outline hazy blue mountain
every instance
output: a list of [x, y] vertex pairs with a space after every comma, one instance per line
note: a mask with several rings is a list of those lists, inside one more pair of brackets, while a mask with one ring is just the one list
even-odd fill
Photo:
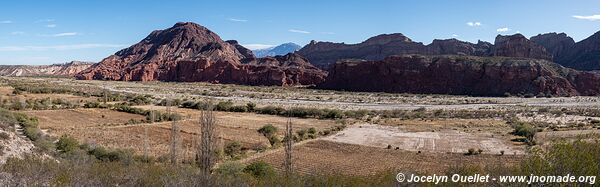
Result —
[[285, 55], [289, 53], [294, 52], [300, 49], [301, 47], [300, 45], [293, 43], [285, 43], [274, 47], [263, 49], [253, 50], [254, 55], [259, 58], [263, 57], [268, 56]]

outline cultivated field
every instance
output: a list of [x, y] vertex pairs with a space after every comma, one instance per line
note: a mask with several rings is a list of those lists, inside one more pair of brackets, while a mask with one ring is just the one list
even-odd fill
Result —
[[[426, 152], [420, 153], [409, 151], [388, 149], [333, 142], [332, 141], [318, 140], [294, 147], [294, 168], [302, 173], [309, 174], [314, 174], [317, 172], [322, 172], [327, 174], [350, 175], [369, 175], [389, 171], [406, 171], [422, 173], [435, 173], [440, 174], [452, 167], [464, 163], [486, 166], [504, 165], [507, 166], [520, 160], [521, 156], [503, 155], [505, 156], [493, 155], [486, 155], [468, 156], [458, 153], [451, 154], [447, 153], [432, 153]], [[282, 168], [284, 155], [282, 150], [257, 159], [267, 162], [280, 169]]]

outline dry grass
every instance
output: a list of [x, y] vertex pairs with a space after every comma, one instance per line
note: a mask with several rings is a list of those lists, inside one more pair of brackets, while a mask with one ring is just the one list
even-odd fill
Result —
[[[496, 155], [482, 155], [468, 156], [461, 154], [433, 153], [420, 153], [398, 150], [393, 150], [356, 145], [332, 142], [330, 141], [318, 140], [294, 147], [293, 154], [294, 167], [296, 171], [306, 174], [320, 173], [329, 174], [356, 175], [369, 175], [391, 170], [416, 172], [423, 173], [435, 173], [440, 174], [448, 170], [450, 167], [465, 163], [486, 166], [502, 165], [507, 166], [515, 163], [522, 159], [522, 156], [506, 155], [502, 156]], [[282, 151], [256, 159], [270, 163], [279, 170], [282, 170], [284, 155]]]
[[39, 125], [41, 129], [60, 132], [61, 130], [80, 128], [90, 128], [104, 126], [110, 124], [123, 124], [127, 122], [131, 119], [140, 120], [145, 119], [145, 116], [114, 111], [107, 109], [68, 109], [64, 110], [48, 110], [26, 111], [22, 113], [37, 117], [39, 121]]
[[37, 94], [25, 93], [17, 95], [12, 95], [14, 88], [5, 86], [4, 87], [0, 87], [0, 96], [3, 98], [11, 100], [12, 99], [17, 98], [21, 100], [34, 99], [44, 99], [48, 98], [53, 99], [62, 99], [71, 102], [79, 102], [96, 101], [99, 99], [96, 97], [87, 97], [79, 96], [68, 94]]
[[[149, 133], [150, 156], [160, 157], [168, 153], [171, 126], [171, 122], [163, 122], [150, 124], [123, 125], [130, 119], [142, 120], [144, 116], [114, 111], [106, 109], [74, 109], [72, 110], [59, 110], [29, 111], [23, 112], [36, 117], [40, 120], [40, 128], [56, 136], [67, 134], [72, 136], [84, 143], [91, 143], [113, 148], [130, 149], [139, 154], [143, 153], [143, 136], [144, 128], [148, 127]], [[266, 124], [271, 124], [279, 128], [279, 133], [282, 134], [287, 118], [274, 116], [245, 113], [215, 112], [217, 120], [220, 143], [225, 144], [231, 141], [239, 141], [243, 147], [249, 149], [258, 145], [269, 145], [268, 139], [256, 131]], [[198, 125], [198, 110], [173, 108], [173, 111], [189, 117], [177, 122], [181, 131], [182, 154], [186, 154], [186, 158], [190, 159], [193, 155], [193, 143], [200, 133]], [[297, 130], [312, 127], [321, 130], [335, 125], [335, 121], [329, 120], [301, 119], [293, 118], [293, 122]], [[148, 109], [161, 110], [165, 107], [142, 107]]]

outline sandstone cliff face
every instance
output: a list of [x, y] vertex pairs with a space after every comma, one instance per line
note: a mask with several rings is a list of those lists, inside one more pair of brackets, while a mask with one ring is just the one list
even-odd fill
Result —
[[600, 32], [596, 32], [595, 34], [581, 41], [574, 44], [567, 49], [558, 56], [555, 60], [558, 63], [564, 66], [582, 70], [600, 70]]
[[491, 44], [485, 42], [479, 41], [478, 44], [474, 44], [467, 42], [462, 41], [455, 39], [451, 39], [443, 40], [435, 39], [431, 44], [426, 46], [428, 51], [424, 54], [434, 55], [439, 54], [448, 54], [478, 56], [485, 56], [489, 55], [491, 48]]
[[551, 55], [547, 53], [543, 47], [538, 45], [519, 34], [508, 36], [497, 36], [495, 44], [481, 41], [475, 44], [454, 39], [439, 40], [437, 39], [428, 45], [413, 41], [407, 37], [401, 34], [387, 34], [373, 37], [363, 42], [356, 44], [350, 44], [313, 41], [298, 51], [297, 53], [307, 58], [311, 63], [320, 68], [327, 69], [338, 60], [347, 59], [381, 60], [391, 55], [416, 54], [427, 55], [458, 55], [481, 56], [496, 56], [519, 57], [541, 59], [551, 59]]
[[252, 52], [233, 41], [225, 42], [216, 34], [206, 28], [194, 23], [176, 23], [171, 29], [154, 31], [142, 41], [128, 48], [122, 50], [77, 75], [77, 79], [117, 80], [126, 81], [176, 81], [189, 82], [202, 81], [206, 82], [257, 85], [307, 85], [319, 83], [323, 80], [325, 72], [321, 71], [310, 71], [300, 70], [298, 66], [276, 66], [245, 63], [256, 60]]
[[325, 82], [319, 85], [318, 88], [352, 91], [386, 92], [405, 93], [438, 94], [477, 95], [492, 96], [501, 96], [506, 93], [562, 96], [585, 95], [600, 95], [600, 74], [596, 73], [575, 71], [544, 60], [517, 58], [495, 57], [451, 56], [437, 56], [403, 55], [401, 56], [391, 56], [380, 61], [340, 61], [333, 66]]
[[514, 35], [506, 36], [498, 35], [495, 40], [493, 52], [493, 56], [517, 57], [528, 58], [541, 59], [552, 60], [552, 56], [547, 52], [545, 48], [529, 40], [521, 34], [516, 34]]
[[531, 37], [531, 39], [530, 40], [544, 47], [547, 51], [549, 53], [552, 55], [553, 59], [558, 60], [558, 59], [563, 53], [571, 48], [575, 43], [575, 41], [564, 33], [547, 33], [545, 34], [541, 34]]
[[51, 76], [68, 77], [72, 77], [82, 71], [90, 67], [94, 63], [88, 62], [74, 61], [62, 64], [44, 65], [32, 66], [34, 65], [0, 65], [0, 76]]

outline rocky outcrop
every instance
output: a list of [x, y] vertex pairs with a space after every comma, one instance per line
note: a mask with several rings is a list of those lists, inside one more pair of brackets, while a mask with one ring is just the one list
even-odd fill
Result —
[[517, 57], [541, 59], [551, 59], [551, 55], [546, 52], [544, 48], [530, 41], [520, 34], [505, 36], [498, 35], [494, 44], [486, 42], [480, 41], [476, 44], [455, 39], [435, 40], [430, 45], [425, 45], [419, 42], [415, 42], [403, 35], [399, 34], [388, 34], [380, 35], [370, 38], [363, 42], [356, 44], [350, 44], [312, 41], [307, 45], [298, 51], [297, 53], [307, 58], [311, 63], [320, 68], [327, 69], [338, 60], [345, 59], [381, 60], [391, 55], [415, 54], [428, 55], [457, 55], [480, 56], [496, 56]]
[[426, 46], [428, 51], [424, 54], [436, 55], [434, 54], [448, 54], [478, 56], [485, 56], [489, 55], [490, 51], [492, 45], [490, 43], [479, 41], [478, 44], [474, 44], [467, 42], [462, 41], [455, 39], [451, 39], [443, 40], [435, 39], [431, 44]]
[[600, 32], [596, 32], [596, 33], [589, 37], [581, 41], [576, 43], [569, 47], [556, 58], [555, 59], [556, 62], [564, 66], [569, 67], [576, 69], [583, 70], [600, 70]]
[[587, 95], [600, 95], [600, 74], [598, 73], [576, 71], [545, 60], [501, 57], [444, 56], [401, 55], [403, 56], [391, 56], [380, 61], [347, 60], [336, 63], [330, 71], [326, 81], [317, 88], [352, 91], [385, 92], [431, 94], [455, 94], [462, 95], [495, 96], [524, 94], [562, 96]]
[[64, 64], [42, 65], [35, 66], [33, 65], [0, 65], [0, 76], [45, 76], [68, 77], [72, 77], [82, 71], [90, 67], [94, 63], [90, 62], [72, 61]]
[[539, 45], [543, 46], [546, 50], [546, 51], [552, 55], [553, 59], [558, 60], [561, 55], [566, 51], [570, 49], [575, 43], [575, 41], [564, 33], [548, 33], [544, 34], [540, 34], [532, 37], [529, 39]]
[[305, 67], [293, 66], [278, 66], [258, 64], [247, 64], [256, 60], [251, 51], [233, 41], [225, 42], [218, 35], [206, 28], [194, 23], [186, 22], [174, 24], [170, 29], [154, 31], [142, 41], [128, 48], [122, 50], [77, 75], [78, 79], [116, 80], [127, 81], [173, 81], [192, 82], [201, 81], [205, 82], [256, 85], [309, 85], [318, 83], [322, 81], [324, 72], [320, 70], [318, 72], [299, 69]]
[[524, 36], [520, 34], [513, 35], [505, 36], [499, 35], [496, 37], [493, 49], [493, 56], [517, 57], [528, 58], [541, 59], [552, 60], [552, 56], [547, 52], [545, 48], [529, 40]]

